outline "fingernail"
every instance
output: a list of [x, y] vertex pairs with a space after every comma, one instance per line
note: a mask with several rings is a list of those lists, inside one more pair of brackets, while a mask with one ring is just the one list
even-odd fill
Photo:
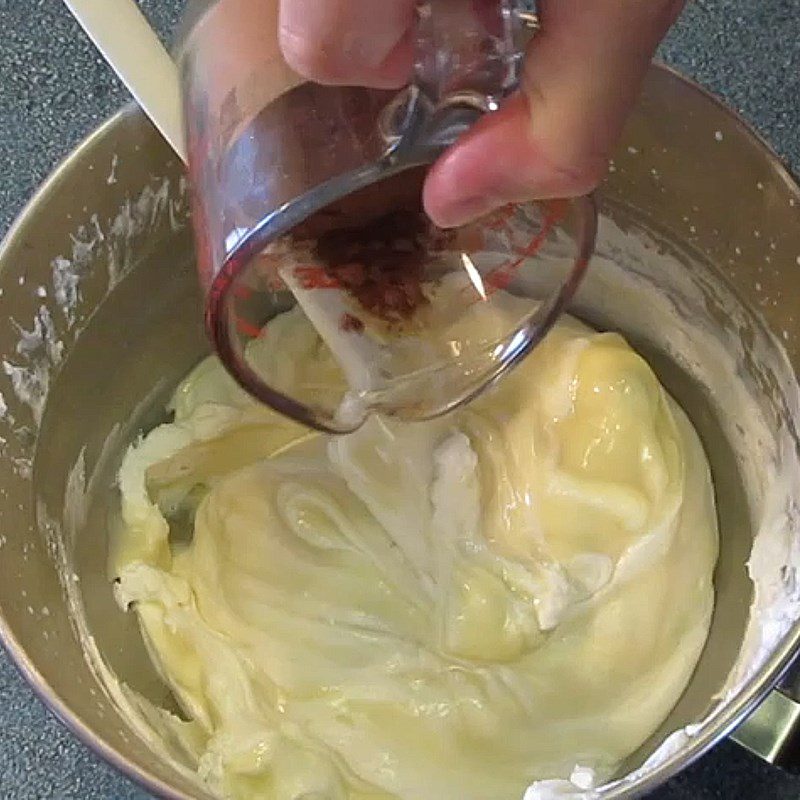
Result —
[[456, 227], [468, 223], [492, 210], [494, 205], [490, 197], [484, 196], [475, 196], [466, 198], [461, 198], [439, 209], [433, 219], [438, 226], [444, 228]]

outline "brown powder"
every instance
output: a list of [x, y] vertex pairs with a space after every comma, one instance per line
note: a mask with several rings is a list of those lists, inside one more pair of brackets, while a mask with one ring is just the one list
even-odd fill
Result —
[[347, 332], [355, 332], [359, 333], [363, 331], [365, 327], [364, 322], [357, 317], [349, 313], [344, 313], [341, 318], [340, 325], [341, 330]]
[[327, 274], [353, 295], [362, 307], [373, 315], [390, 322], [407, 321], [419, 306], [428, 302], [422, 290], [426, 261], [434, 243], [433, 228], [422, 212], [401, 210], [385, 214], [362, 225], [336, 228], [323, 233], [314, 243], [314, 254], [323, 266]]

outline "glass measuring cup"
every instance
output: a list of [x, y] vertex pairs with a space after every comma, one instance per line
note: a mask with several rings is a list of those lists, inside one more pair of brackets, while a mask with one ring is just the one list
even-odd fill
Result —
[[[457, 231], [436, 230], [421, 211], [421, 188], [426, 168], [482, 114], [491, 112], [518, 86], [521, 54], [536, 20], [525, 3], [510, 0], [434, 0], [417, 5], [414, 81], [403, 92], [323, 86], [303, 80], [286, 65], [277, 43], [277, 0], [220, 0], [195, 6], [179, 53], [200, 276], [207, 291], [206, 325], [217, 353], [238, 383], [261, 401], [311, 427], [330, 432], [353, 431], [375, 410], [409, 420], [433, 418], [471, 399], [512, 367], [543, 338], [576, 290], [592, 252], [597, 215], [591, 198], [513, 205]], [[287, 319], [305, 315], [309, 323], [286, 339]], [[309, 372], [300, 362], [312, 352], [324, 354]], [[299, 350], [300, 330], [308, 347]]]

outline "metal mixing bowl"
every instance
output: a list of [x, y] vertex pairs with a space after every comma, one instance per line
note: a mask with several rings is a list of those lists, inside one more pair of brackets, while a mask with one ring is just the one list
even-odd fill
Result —
[[[141, 738], [114, 700], [106, 679], [111, 673], [145, 698], [170, 707], [172, 700], [150, 664], [134, 617], [116, 608], [106, 570], [108, 521], [116, 503], [114, 476], [127, 443], [162, 418], [163, 403], [176, 383], [209, 349], [202, 328], [200, 292], [196, 284], [185, 182], [181, 166], [139, 111], [129, 106], [87, 139], [48, 180], [10, 231], [0, 254], [0, 410], [0, 626], [0, 634], [10, 654], [43, 701], [90, 747], [153, 793], [168, 798], [206, 797], [187, 773]], [[607, 221], [599, 252], [625, 262], [625, 271], [593, 270], [574, 308], [590, 322], [622, 330], [649, 357], [669, 389], [689, 411], [703, 439], [714, 471], [721, 526], [721, 556], [716, 575], [717, 605], [709, 640], [690, 686], [661, 730], [624, 766], [638, 766], [665, 733], [706, 716], [734, 663], [745, 628], [753, 589], [745, 571], [759, 499], [759, 463], [742, 466], [735, 415], [727, 394], [744, 393], [783, 436], [795, 442], [797, 373], [800, 368], [800, 322], [795, 313], [800, 290], [800, 190], [767, 147], [743, 123], [704, 92], [665, 69], [653, 69], [601, 197], [605, 215], [630, 236], [631, 246], [660, 255], [652, 260], [621, 251]], [[771, 690], [800, 644], [800, 626], [793, 625], [758, 671], [727, 699], [721, 711], [660, 764], [610, 792], [608, 797], [635, 796], [661, 783], [726, 734]], [[714, 325], [739, 366], [703, 383], [680, 353], [700, 324]], [[659, 259], [671, 255], [683, 266], [680, 275], [659, 276]], [[654, 296], [664, 300], [672, 322], [665, 327], [648, 306]]]

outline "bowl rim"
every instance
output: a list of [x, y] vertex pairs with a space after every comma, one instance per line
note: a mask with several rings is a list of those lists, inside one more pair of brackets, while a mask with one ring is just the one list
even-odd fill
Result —
[[[766, 698], [797, 659], [800, 648], [800, 618], [798, 618], [757, 671], [738, 687], [734, 696], [725, 700], [701, 722], [701, 731], [688, 737], [688, 741], [647, 772], [628, 784], [622, 776], [618, 785], [610, 785], [608, 790], [597, 793], [605, 800], [643, 796], [654, 790], [686, 768], [734, 731]], [[660, 74], [698, 96], [729, 118], [736, 126], [741, 135], [753, 145], [765, 156], [767, 164], [781, 180], [788, 191], [800, 200], [800, 182], [768, 141], [742, 115], [705, 87], [672, 67], [659, 61], [651, 65], [650, 72]]]
[[[757, 672], [739, 687], [734, 697], [722, 704], [712, 718], [707, 717], [702, 728], [679, 748], [651, 769], [628, 782], [625, 776], [604, 788], [600, 787], [595, 796], [609, 799], [637, 797], [652, 791], [688, 766], [729, 734], [764, 700], [794, 661], [800, 646], [800, 620], [796, 620]], [[0, 612], [0, 642], [12, 663], [50, 713], [86, 746], [127, 778], [163, 800], [196, 800], [196, 796], [188, 795], [170, 785], [146, 768], [138, 765], [92, 730], [53, 689], [29, 657]], [[6, 261], [8, 252], [23, 229], [38, 212], [56, 184], [67, 178], [85, 156], [102, 140], [111, 135], [127, 118], [138, 117], [144, 125], [149, 123], [134, 101], [130, 101], [89, 134], [61, 160], [20, 211], [0, 243], [0, 265]], [[769, 166], [791, 192], [800, 200], [800, 185], [788, 167], [762, 135], [738, 113], [710, 91], [671, 67], [659, 62], [651, 64], [650, 73], [665, 77], [710, 103], [734, 122], [742, 135], [764, 155]]]
[[[55, 718], [86, 747], [127, 778], [163, 800], [197, 800], [171, 786], [146, 768], [141, 768], [109, 743], [81, 720], [68, 703], [58, 695], [35, 665], [14, 633], [0, 610], [0, 643], [10, 662], [33, 691], [34, 695]], [[150, 124], [135, 101], [129, 101], [92, 131], [61, 159], [17, 215], [0, 243], [0, 273], [14, 242], [47, 199], [54, 186], [69, 176], [86, 154], [91, 152], [96, 143], [111, 135], [127, 119], [140, 116], [143, 123]]]

